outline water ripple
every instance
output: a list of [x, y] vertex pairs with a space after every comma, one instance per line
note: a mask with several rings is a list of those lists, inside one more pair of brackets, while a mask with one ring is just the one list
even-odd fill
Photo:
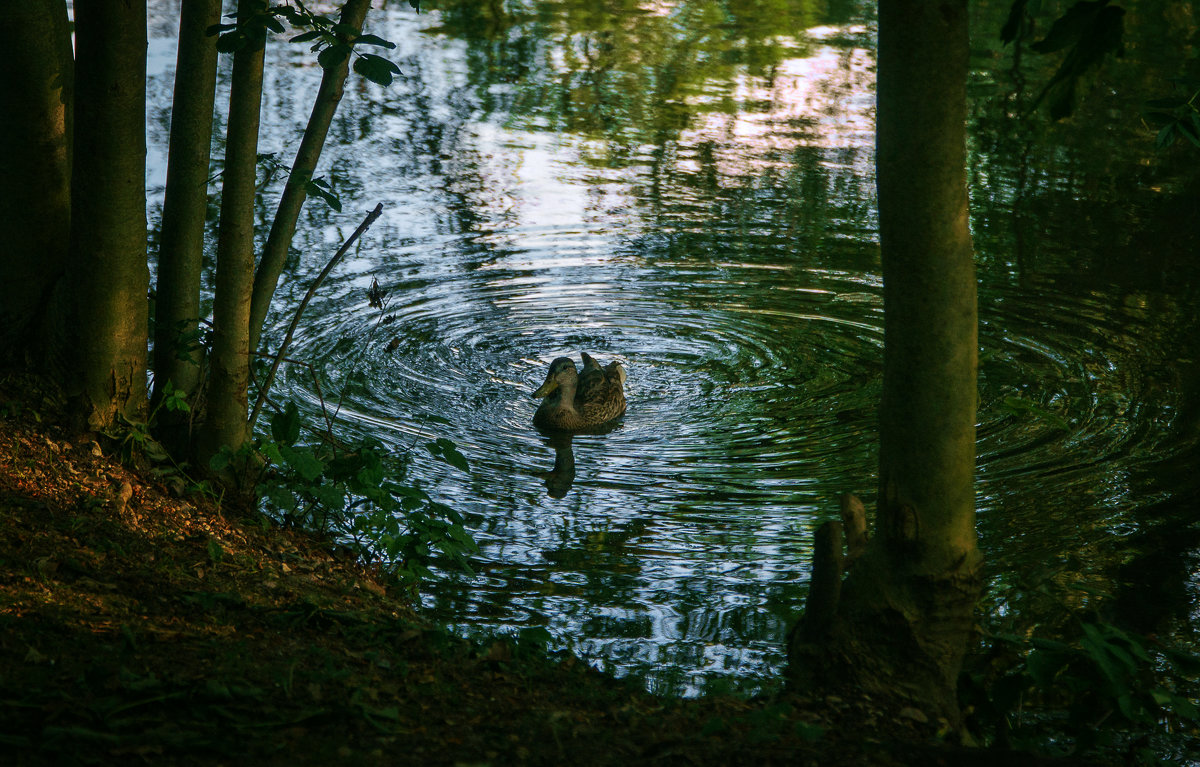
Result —
[[[644, 258], [629, 246], [589, 231], [534, 231], [521, 249], [500, 249], [481, 265], [457, 268], [430, 258], [413, 270], [414, 253], [394, 252], [390, 277], [376, 273], [390, 297], [384, 313], [366, 307], [367, 274], [345, 273], [322, 315], [308, 327], [297, 354], [316, 358], [331, 391], [355, 369], [368, 382], [346, 399], [343, 414], [399, 450], [434, 435], [452, 437], [473, 463], [470, 478], [417, 455], [409, 471], [466, 510], [482, 546], [476, 581], [449, 578], [428, 599], [443, 615], [482, 626], [544, 625], [620, 670], [630, 664], [664, 668], [688, 658], [705, 674], [768, 677], [781, 658], [783, 632], [801, 591], [811, 529], [844, 488], [872, 494], [876, 412], [881, 377], [882, 307], [878, 274], [788, 264]], [[1004, 507], [1012, 488], [1064, 477], [1097, 493], [1096, 478], [1162, 447], [1155, 442], [1171, 404], [1134, 401], [1145, 386], [1132, 356], [1146, 354], [1138, 317], [1109, 311], [1101, 300], [1011, 288], [986, 291], [981, 308], [980, 505], [984, 515]], [[547, 497], [546, 477], [554, 462], [554, 447], [531, 427], [535, 390], [553, 357], [585, 351], [627, 367], [628, 413], [609, 434], [574, 437], [576, 476], [564, 498]]]

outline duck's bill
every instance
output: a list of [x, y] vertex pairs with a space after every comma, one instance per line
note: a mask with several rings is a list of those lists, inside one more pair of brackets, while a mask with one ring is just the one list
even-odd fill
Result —
[[532, 395], [533, 398], [543, 398], [551, 394], [558, 386], [558, 382], [552, 378], [548, 378], [544, 384], [535, 391]]

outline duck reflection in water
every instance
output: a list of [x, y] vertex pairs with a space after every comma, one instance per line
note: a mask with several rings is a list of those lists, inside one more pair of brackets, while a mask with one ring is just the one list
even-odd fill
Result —
[[572, 446], [573, 434], [558, 434], [548, 437], [547, 442], [554, 449], [555, 455], [554, 467], [544, 477], [548, 495], [552, 498], [564, 498], [571, 488], [575, 477], [575, 459]]
[[572, 445], [573, 435], [577, 433], [604, 433], [614, 428], [627, 407], [623, 387], [627, 375], [623, 367], [617, 360], [604, 367], [588, 354], [582, 352], [582, 372], [578, 371], [571, 358], [559, 357], [552, 362], [544, 383], [532, 395], [543, 400], [533, 418], [534, 425], [548, 436], [548, 443], [555, 451], [555, 466], [545, 477], [548, 494], [555, 498], [564, 497], [571, 487], [575, 476], [575, 460]]

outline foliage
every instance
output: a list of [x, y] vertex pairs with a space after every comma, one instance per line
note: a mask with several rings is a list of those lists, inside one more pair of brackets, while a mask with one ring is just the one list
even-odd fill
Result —
[[218, 24], [209, 29], [209, 34], [219, 34], [217, 49], [222, 52], [233, 52], [243, 47], [256, 36], [262, 36], [269, 30], [278, 33], [285, 32], [281, 19], [285, 20], [295, 28], [305, 30], [291, 39], [293, 43], [313, 42], [312, 50], [318, 54], [318, 62], [323, 69], [330, 69], [340, 65], [350, 56], [354, 56], [353, 70], [368, 80], [384, 86], [390, 85], [395, 75], [403, 74], [394, 63], [380, 55], [356, 50], [356, 46], [372, 46], [393, 50], [396, 44], [372, 34], [361, 34], [351, 26], [327, 18], [311, 10], [298, 0], [294, 0], [295, 5], [285, 4], [266, 8], [237, 23]]
[[[305, 188], [307, 195], [319, 198], [335, 211], [340, 213], [342, 209], [342, 204], [330, 181], [321, 176], [309, 176], [305, 184]], [[291, 167], [280, 161], [277, 152], [258, 153], [256, 160], [259, 168], [263, 170], [263, 177], [260, 182], [264, 187], [276, 178], [278, 174], [286, 174], [291, 171]], [[219, 171], [214, 178], [220, 175]]]
[[1137, 763], [1158, 763], [1147, 742], [1150, 735], [1200, 726], [1200, 712], [1195, 701], [1200, 658], [1162, 644], [1154, 638], [1130, 633], [1090, 612], [1072, 618], [1067, 629], [1073, 636], [1068, 640], [996, 632], [986, 634], [988, 668], [976, 669], [963, 676], [963, 698], [973, 714], [973, 724], [987, 740], [1001, 746], [1045, 751], [1057, 756], [1092, 752], [1096, 749], [1128, 749]]
[[1191, 142], [1196, 147], [1200, 148], [1200, 109], [1197, 105], [1197, 101], [1200, 97], [1200, 80], [1179, 78], [1174, 82], [1178, 90], [1183, 90], [1183, 95], [1150, 100], [1146, 103], [1147, 111], [1145, 115], [1147, 122], [1158, 127], [1155, 142], [1158, 148], [1163, 149], [1172, 145], [1181, 138]]
[[[1123, 55], [1124, 9], [1105, 0], [1079, 0], [1054, 22], [1043, 39], [1028, 46], [1034, 52], [1045, 55], [1065, 52], [1059, 67], [1035, 100], [1032, 109], [1036, 110], [1042, 101], [1048, 99], [1050, 116], [1057, 121], [1073, 114], [1077, 86], [1081, 78], [1111, 53], [1117, 56]], [[1033, 30], [1033, 15], [1041, 4], [1028, 0], [1014, 0], [1008, 18], [1001, 31], [1001, 39], [1006, 44], [1012, 42], [1019, 44]]]
[[[268, 506], [285, 521], [336, 536], [350, 542], [359, 556], [368, 558], [383, 557], [391, 570], [401, 577], [414, 580], [432, 575], [430, 567], [439, 553], [470, 573], [466, 556], [477, 548], [458, 511], [434, 500], [421, 488], [402, 482], [389, 474], [389, 460], [381, 444], [367, 437], [351, 448], [340, 447], [330, 436], [315, 445], [302, 443], [300, 415], [295, 403], [290, 402], [271, 418], [270, 438], [262, 440], [258, 451], [270, 464], [257, 490]], [[451, 441], [443, 438], [427, 445], [432, 454], [457, 469], [469, 471], [468, 462]]]
[[191, 413], [192, 409], [187, 393], [175, 387], [169, 380], [163, 387], [162, 396], [151, 411], [145, 422], [131, 420], [119, 413], [118, 428], [107, 431], [103, 434], [118, 444], [122, 460], [130, 461], [139, 456], [154, 464], [153, 473], [179, 495], [187, 491], [209, 493], [210, 489], [208, 485], [189, 476], [187, 463], [176, 460], [154, 434], [160, 413]]

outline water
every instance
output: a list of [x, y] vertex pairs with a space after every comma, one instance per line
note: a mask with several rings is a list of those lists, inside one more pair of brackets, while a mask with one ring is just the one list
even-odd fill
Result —
[[[607, 669], [642, 675], [653, 689], [694, 691], [719, 679], [753, 690], [779, 677], [785, 635], [805, 593], [811, 535], [847, 489], [873, 498], [882, 336], [882, 302], [873, 191], [871, 19], [852, 2], [817, 13], [798, 1], [748, 18], [710, 4], [649, 5], [610, 15], [566, 3], [451, 4], [416, 17], [403, 2], [374, 13], [371, 30], [399, 44], [390, 54], [406, 75], [388, 90], [352, 79], [321, 170], [343, 202], [344, 214], [310, 201], [272, 323], [277, 338], [311, 278], [376, 201], [386, 213], [332, 276], [310, 309], [291, 355], [314, 364], [326, 397], [341, 395], [342, 429], [377, 437], [409, 460], [409, 477], [464, 513], [481, 547], [475, 578], [449, 574], [422, 597], [433, 614], [465, 629], [539, 627]], [[1105, 135], [1115, 150], [1068, 144], [1091, 132], [1053, 126], [1032, 134], [999, 134], [995, 106], [973, 114], [973, 203], [981, 274], [980, 529], [997, 593], [1031, 575], [1111, 586], [1117, 567], [1137, 553], [1138, 536], [1158, 528], [1141, 512], [1193, 496], [1195, 480], [1180, 469], [1196, 444], [1195, 355], [1194, 224], [1163, 240], [1139, 241], [1174, 197], [1151, 147], [1121, 122]], [[612, 432], [552, 442], [532, 429], [533, 392], [553, 358], [582, 351], [627, 367], [628, 413]], [[262, 144], [290, 159], [318, 77], [302, 45], [272, 49]], [[152, 43], [157, 151], [164, 153], [169, 42]], [[452, 438], [472, 464], [468, 476], [426, 455], [419, 445], [431, 436]], [[290, 368], [282, 386], [315, 411], [320, 401], [307, 369]], [[1171, 628], [1183, 641], [1192, 637], [1198, 603], [1194, 575]], [[1001, 92], [997, 52], [979, 57], [979, 103]], [[367, 306], [372, 279], [388, 292], [383, 311]], [[278, 180], [265, 186], [263, 216], [278, 193]]]

